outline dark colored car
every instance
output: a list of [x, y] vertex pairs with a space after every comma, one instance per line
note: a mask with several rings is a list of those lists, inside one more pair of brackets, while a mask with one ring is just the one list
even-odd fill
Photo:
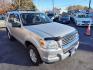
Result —
[[59, 23], [67, 24], [71, 23], [70, 17], [68, 16], [61, 16], [63, 17], [59, 17]]
[[68, 16], [57, 16], [59, 17], [55, 17], [53, 20], [54, 22], [58, 22], [63, 24], [67, 24], [71, 23], [70, 17]]
[[47, 15], [50, 19], [55, 15], [53, 13], [48, 13]]

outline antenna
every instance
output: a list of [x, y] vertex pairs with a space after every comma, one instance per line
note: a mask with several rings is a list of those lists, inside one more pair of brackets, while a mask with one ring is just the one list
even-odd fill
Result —
[[89, 0], [89, 8], [88, 12], [90, 12], [91, 4], [91, 0]]

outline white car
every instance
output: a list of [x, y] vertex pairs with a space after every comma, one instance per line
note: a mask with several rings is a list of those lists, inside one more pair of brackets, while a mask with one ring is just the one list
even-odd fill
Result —
[[93, 25], [92, 19], [91, 18], [88, 14], [84, 13], [76, 13], [75, 17], [74, 15], [75, 22], [77, 26], [82, 26]]
[[93, 13], [90, 13], [89, 16], [91, 17], [92, 21], [93, 24]]
[[4, 17], [3, 15], [0, 15], [0, 28], [6, 27]]
[[48, 17], [43, 13], [35, 11], [11, 11], [13, 12], [8, 12], [7, 15], [8, 15], [6, 19], [6, 28], [9, 40], [13, 40], [14, 37], [16, 39], [25, 46], [28, 50], [28, 52], [30, 56], [31, 60], [33, 64], [38, 64], [42, 62], [42, 61], [46, 63], [50, 63], [62, 60], [68, 57], [73, 55], [76, 51], [79, 45], [79, 38], [78, 31], [74, 28], [63, 24], [55, 23], [57, 22], [52, 22], [49, 17]]

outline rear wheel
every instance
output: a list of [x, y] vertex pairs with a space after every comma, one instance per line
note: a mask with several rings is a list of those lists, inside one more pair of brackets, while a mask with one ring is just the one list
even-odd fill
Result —
[[32, 63], [32, 64], [37, 65], [41, 64], [42, 62], [39, 54], [37, 50], [34, 46], [30, 44], [29, 46], [28, 44], [29, 53]]
[[7, 33], [9, 40], [12, 40], [13, 42], [14, 38], [7, 29]]

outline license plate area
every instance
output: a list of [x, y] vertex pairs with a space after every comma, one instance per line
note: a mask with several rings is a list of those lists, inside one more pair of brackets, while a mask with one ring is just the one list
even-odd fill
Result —
[[65, 49], [63, 49], [64, 54], [71, 51], [76, 50], [74, 48], [77, 44], [79, 42], [77, 42], [73, 44], [69, 47]]
[[70, 55], [71, 56], [76, 53], [74, 52], [76, 51], [74, 47], [73, 49], [72, 49], [69, 51]]

